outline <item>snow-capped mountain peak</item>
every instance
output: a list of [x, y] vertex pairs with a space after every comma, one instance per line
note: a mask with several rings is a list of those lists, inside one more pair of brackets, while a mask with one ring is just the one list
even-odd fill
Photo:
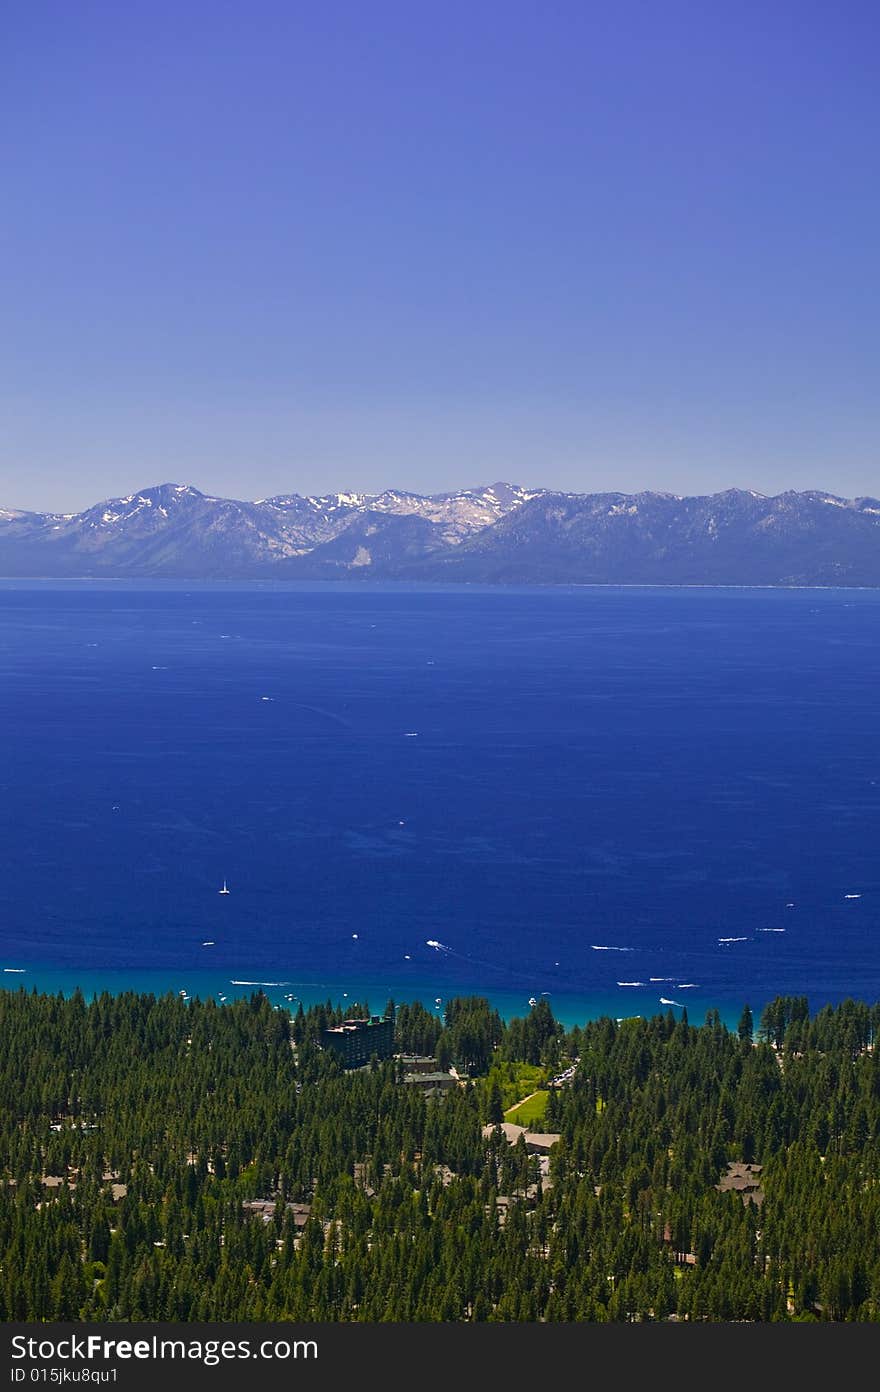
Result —
[[428, 495], [390, 488], [376, 494], [347, 490], [312, 496], [290, 493], [254, 502], [211, 496], [186, 483], [164, 483], [101, 502], [78, 514], [34, 513], [12, 508], [0, 509], [0, 576], [176, 576], [189, 578], [308, 577], [372, 577], [434, 580], [681, 584], [880, 585], [880, 501], [869, 497], [848, 499], [820, 490], [765, 496], [753, 490], [730, 489], [708, 496], [686, 497], [660, 492], [580, 494], [530, 489], [504, 481]]

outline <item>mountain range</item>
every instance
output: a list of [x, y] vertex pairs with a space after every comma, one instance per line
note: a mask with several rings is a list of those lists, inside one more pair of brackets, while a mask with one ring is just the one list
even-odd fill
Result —
[[880, 586], [880, 500], [864, 497], [849, 499], [818, 491], [789, 491], [773, 496], [737, 489], [689, 498], [662, 492], [573, 494], [499, 483], [430, 496], [391, 490], [376, 495], [351, 492], [312, 496], [286, 494], [251, 502], [211, 496], [187, 484], [162, 484], [70, 514], [0, 509], [0, 576], [213, 579], [354, 579], [506, 583]]

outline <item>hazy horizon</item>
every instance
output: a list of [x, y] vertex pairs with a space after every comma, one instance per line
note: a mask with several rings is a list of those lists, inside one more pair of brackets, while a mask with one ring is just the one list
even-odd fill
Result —
[[770, 490], [744, 489], [742, 485], [731, 484], [715, 489], [686, 492], [669, 488], [633, 489], [612, 488], [578, 489], [557, 488], [549, 484], [537, 484], [526, 478], [483, 478], [451, 487], [408, 487], [404, 485], [390, 484], [374, 488], [351, 488], [329, 484], [320, 490], [291, 487], [280, 489], [272, 493], [224, 493], [200, 485], [191, 478], [156, 478], [126, 490], [115, 490], [100, 496], [92, 497], [76, 506], [61, 506], [29, 507], [0, 497], [0, 507], [14, 511], [76, 514], [112, 499], [126, 498], [163, 486], [188, 486], [207, 496], [243, 502], [262, 502], [271, 497], [296, 494], [303, 496], [331, 496], [335, 494], [356, 493], [367, 496], [379, 496], [384, 493], [395, 492], [420, 496], [436, 496], [490, 487], [502, 483], [530, 490], [539, 490], [572, 494], [615, 493], [630, 495], [647, 492], [683, 497], [714, 495], [732, 489], [750, 491], [766, 497], [773, 497], [787, 491], [803, 492], [814, 491], [842, 497], [873, 497], [873, 494], [843, 494], [837, 489], [820, 487]]
[[[835, 465], [803, 477], [784, 475], [774, 485], [763, 480], [758, 470], [711, 474], [703, 478], [679, 475], [655, 476], [649, 481], [626, 471], [631, 482], [610, 468], [593, 471], [580, 484], [576, 473], [552, 477], [523, 469], [475, 470], [470, 474], [424, 476], [420, 479], [388, 478], [355, 468], [338, 472], [309, 470], [248, 471], [246, 478], [223, 471], [149, 468], [142, 470], [72, 476], [47, 470], [32, 472], [26, 465], [5, 467], [0, 462], [0, 508], [36, 512], [77, 513], [106, 500], [122, 497], [165, 484], [186, 484], [207, 495], [253, 502], [285, 494], [316, 496], [349, 492], [377, 495], [390, 491], [428, 496], [484, 487], [501, 482], [532, 489], [575, 494], [656, 492], [685, 497], [717, 494], [730, 489], [748, 490], [770, 497], [789, 491], [818, 491], [849, 498], [880, 495], [880, 471], [865, 471], [861, 487], [850, 473], [851, 486], [845, 487]], [[249, 481], [255, 477], [268, 479], [263, 488]]]

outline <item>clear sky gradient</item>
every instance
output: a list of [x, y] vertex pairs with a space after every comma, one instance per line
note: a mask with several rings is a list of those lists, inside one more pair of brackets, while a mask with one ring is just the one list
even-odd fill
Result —
[[693, 0], [369, 0], [155, 0], [134, 6], [113, 0], [6, 0], [0, 16], [0, 138], [2, 142], [0, 400], [0, 505], [69, 510], [169, 478], [231, 496], [392, 486], [428, 492], [501, 478], [569, 490], [826, 487], [845, 494], [880, 493], [880, 161], [880, 7], [860, 0]]

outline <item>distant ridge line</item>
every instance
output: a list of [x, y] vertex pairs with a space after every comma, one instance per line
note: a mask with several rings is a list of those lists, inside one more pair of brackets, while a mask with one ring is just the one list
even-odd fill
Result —
[[163, 483], [98, 503], [78, 513], [38, 512], [0, 507], [0, 574], [6, 578], [355, 579], [544, 584], [868, 588], [880, 587], [880, 501], [872, 497], [845, 498], [823, 490], [787, 491], [772, 496], [736, 487], [712, 494], [680, 495], [661, 491], [581, 493], [555, 491], [501, 482], [426, 495], [391, 488], [374, 494], [351, 490], [309, 496], [293, 492], [250, 501], [214, 496], [185, 483]]

